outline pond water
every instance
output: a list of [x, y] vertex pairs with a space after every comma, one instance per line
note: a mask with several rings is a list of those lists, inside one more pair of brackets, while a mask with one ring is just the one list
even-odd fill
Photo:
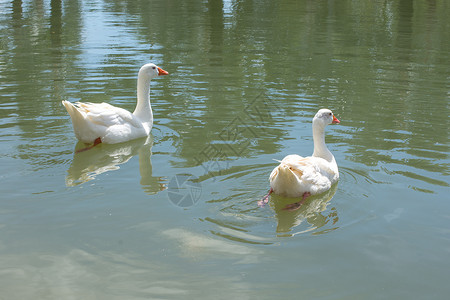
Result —
[[[447, 1], [225, 1], [169, 1], [67, 0], [1, 1], [0, 6], [0, 287], [2, 299], [446, 299], [450, 291], [450, 201], [449, 192], [450, 6]], [[155, 122], [151, 137], [116, 145], [102, 145], [75, 155], [78, 145], [62, 101], [107, 102], [133, 111], [135, 104], [137, 70], [146, 62], [153, 62], [171, 74], [151, 81], [151, 96]], [[313, 149], [311, 119], [321, 107], [331, 108], [342, 124], [327, 127], [327, 143], [339, 164], [341, 179], [327, 194], [311, 197], [300, 209], [291, 212], [281, 209], [292, 200], [273, 195], [265, 208], [256, 204], [269, 190], [268, 176], [279, 160], [289, 154], [311, 155]]]

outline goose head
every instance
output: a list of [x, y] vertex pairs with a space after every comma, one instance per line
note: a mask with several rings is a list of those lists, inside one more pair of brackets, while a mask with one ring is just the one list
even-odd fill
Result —
[[149, 63], [142, 66], [139, 72], [139, 76], [141, 76], [151, 80], [152, 79], [158, 76], [164, 75], [168, 75], [169, 73], [166, 71], [160, 68], [154, 64], [153, 63]]
[[319, 127], [324, 127], [331, 124], [339, 124], [340, 122], [334, 115], [332, 111], [328, 109], [320, 109], [316, 114], [313, 119], [313, 125], [315, 125], [316, 124], [321, 126]]

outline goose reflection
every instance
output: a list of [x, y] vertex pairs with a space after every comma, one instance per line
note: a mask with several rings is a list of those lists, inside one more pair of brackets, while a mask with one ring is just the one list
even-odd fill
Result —
[[96, 176], [106, 172], [120, 169], [120, 165], [128, 162], [135, 155], [139, 155], [139, 168], [141, 179], [140, 183], [144, 191], [148, 194], [153, 194], [166, 189], [166, 186], [164, 177], [152, 177], [151, 150], [153, 143], [153, 136], [151, 135], [148, 137], [134, 140], [126, 143], [114, 144], [101, 144], [87, 151], [76, 153], [76, 150], [85, 147], [85, 144], [78, 142], [75, 147], [74, 156], [72, 163], [67, 172], [66, 181], [66, 186], [74, 186], [85, 183], [96, 178]]
[[291, 231], [305, 221], [311, 225], [301, 232], [315, 231], [317, 235], [337, 228], [328, 229], [325, 231], [316, 231], [318, 229], [329, 223], [334, 224], [338, 221], [338, 217], [336, 209], [332, 208], [327, 215], [321, 213], [325, 211], [329, 202], [333, 197], [337, 189], [337, 184], [335, 184], [326, 193], [308, 198], [301, 206], [294, 210], [286, 210], [286, 205], [292, 202], [292, 198], [287, 198], [275, 195], [272, 195], [271, 207], [273, 208], [276, 213], [276, 217], [278, 222], [277, 227], [277, 233], [283, 234], [292, 235]]

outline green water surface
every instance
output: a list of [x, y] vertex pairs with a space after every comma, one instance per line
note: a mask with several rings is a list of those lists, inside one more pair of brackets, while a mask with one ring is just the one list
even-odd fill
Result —
[[[183, 1], [55, 0], [0, 1], [0, 299], [446, 299], [450, 292], [450, 198], [449, 194], [450, 2], [443, 0], [310, 1], [190, 0]], [[78, 145], [62, 101], [106, 102], [133, 111], [136, 100], [136, 77], [140, 66], [152, 61], [171, 74], [152, 81], [151, 98], [155, 121], [151, 137], [116, 145], [102, 145], [75, 155]], [[261, 208], [256, 203], [269, 191], [268, 176], [279, 160], [289, 154], [310, 155], [313, 149], [311, 119], [321, 107], [331, 108], [342, 123], [327, 127], [327, 143], [339, 164], [340, 180], [327, 194], [311, 197], [300, 209], [290, 212], [281, 208], [295, 200], [272, 196], [269, 204]]]

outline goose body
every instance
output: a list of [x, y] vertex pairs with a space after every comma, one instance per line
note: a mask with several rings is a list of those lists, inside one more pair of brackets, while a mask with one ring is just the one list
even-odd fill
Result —
[[335, 161], [331, 162], [331, 163], [321, 158], [311, 156], [309, 157], [302, 157], [298, 155], [287, 155], [280, 163], [280, 165], [275, 168], [270, 175], [270, 184], [274, 193], [287, 197], [300, 197], [307, 193], [313, 195], [322, 193], [331, 188], [332, 184], [338, 180], [339, 176], [338, 169]]
[[325, 109], [320, 109], [313, 119], [313, 129], [314, 151], [313, 155], [308, 157], [302, 157], [298, 155], [289, 155], [284, 158], [277, 167], [274, 168], [270, 175], [269, 179], [271, 188], [270, 192], [287, 197], [303, 197], [303, 199], [310, 195], [320, 194], [328, 190], [339, 178], [339, 173], [337, 164], [333, 155], [328, 149], [325, 143], [325, 127], [330, 124], [336, 124], [341, 122], [332, 114], [331, 110]]
[[120, 143], [149, 135], [153, 124], [153, 115], [150, 102], [150, 81], [154, 78], [160, 75], [168, 75], [168, 73], [155, 65], [150, 63], [141, 67], [138, 74], [137, 93], [137, 103], [136, 108], [133, 113], [121, 108], [105, 103], [88, 103], [78, 102], [74, 104], [67, 101], [61, 101], [71, 118], [75, 135], [77, 139], [85, 143], [93, 143], [97, 144], [101, 142], [109, 144]]

